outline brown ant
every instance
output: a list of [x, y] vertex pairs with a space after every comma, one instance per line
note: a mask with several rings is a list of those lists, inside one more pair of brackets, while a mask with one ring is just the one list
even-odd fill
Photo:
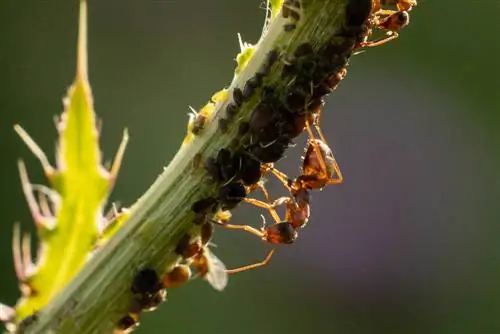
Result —
[[[371, 32], [368, 33], [364, 41], [360, 45], [360, 47], [375, 47], [386, 43], [398, 37], [399, 36], [397, 31], [409, 25], [410, 19], [409, 11], [417, 4], [416, 0], [373, 0], [373, 7], [372, 14], [369, 20], [369, 25], [376, 28], [387, 31], [386, 37], [375, 41], [367, 41], [368, 36], [370, 36]], [[386, 5], [391, 5], [396, 6], [397, 10], [388, 10], [381, 8]]]
[[[310, 138], [304, 157], [300, 176], [292, 180], [269, 164], [263, 167], [264, 171], [273, 173], [285, 186], [291, 192], [291, 197], [281, 197], [271, 203], [264, 202], [253, 198], [245, 198], [244, 201], [251, 204], [268, 210], [275, 221], [274, 225], [266, 226], [263, 217], [263, 225], [260, 230], [248, 225], [238, 225], [215, 222], [224, 227], [234, 229], [242, 229], [259, 237], [264, 241], [273, 244], [288, 244], [294, 242], [298, 235], [298, 230], [307, 224], [310, 214], [310, 190], [320, 189], [330, 184], [339, 184], [344, 181], [338, 165], [328, 145], [319, 126], [320, 108], [312, 115], [315, 127], [321, 139], [316, 138], [312, 131], [309, 118], [305, 122], [305, 126]], [[272, 255], [273, 249], [263, 262], [237, 269], [238, 272], [265, 265]], [[275, 208], [281, 205], [285, 205], [285, 221], [281, 220]]]

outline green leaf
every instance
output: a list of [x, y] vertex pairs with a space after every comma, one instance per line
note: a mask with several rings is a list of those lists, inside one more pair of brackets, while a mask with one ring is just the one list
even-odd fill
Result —
[[78, 272], [86, 262], [100, 234], [104, 220], [103, 210], [119, 169], [128, 139], [126, 130], [111, 170], [107, 171], [101, 163], [101, 153], [98, 142], [99, 134], [93, 105], [91, 89], [87, 79], [86, 12], [86, 2], [80, 1], [80, 22], [78, 44], [77, 75], [64, 100], [65, 107], [57, 125], [59, 137], [56, 168], [52, 167], [43, 152], [19, 125], [15, 129], [31, 150], [39, 159], [53, 189], [45, 190], [45, 195], [36, 199], [34, 194], [35, 188], [30, 184], [24, 164], [20, 162], [19, 166], [24, 192], [37, 227], [41, 246], [37, 258], [36, 265], [32, 264], [25, 236], [22, 247], [19, 242], [20, 231], [15, 230], [13, 246], [18, 277], [21, 281], [23, 295], [16, 307], [17, 320], [22, 319], [45, 306]]

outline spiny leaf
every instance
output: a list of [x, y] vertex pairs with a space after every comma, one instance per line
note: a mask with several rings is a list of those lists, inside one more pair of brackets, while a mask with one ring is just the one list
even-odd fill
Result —
[[19, 167], [24, 191], [37, 227], [42, 251], [37, 254], [37, 265], [32, 265], [28, 244], [28, 237], [23, 238], [23, 246], [19, 246], [19, 230], [15, 230], [13, 246], [16, 260], [16, 272], [22, 284], [28, 287], [16, 307], [17, 320], [22, 319], [45, 306], [76, 274], [87, 260], [99, 236], [103, 218], [103, 207], [118, 173], [128, 138], [126, 130], [110, 173], [101, 165], [101, 153], [98, 142], [99, 136], [93, 104], [91, 90], [87, 79], [86, 3], [81, 0], [78, 46], [77, 71], [75, 80], [64, 100], [64, 110], [57, 125], [59, 136], [57, 151], [57, 168], [52, 167], [46, 156], [31, 137], [19, 125], [14, 128], [40, 161], [54, 190], [44, 190], [38, 201], [33, 194], [34, 188], [29, 182], [24, 164], [20, 162]]

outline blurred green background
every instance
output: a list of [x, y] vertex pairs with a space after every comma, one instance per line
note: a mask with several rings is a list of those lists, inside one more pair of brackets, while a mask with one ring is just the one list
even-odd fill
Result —
[[[144, 315], [138, 333], [386, 333], [498, 333], [500, 329], [500, 123], [499, 64], [500, 0], [422, 1], [412, 12], [412, 22], [396, 41], [352, 58], [348, 77], [328, 100], [322, 124], [347, 181], [314, 194], [311, 222], [294, 245], [281, 247], [268, 267], [234, 276], [223, 293], [217, 292], [200, 279], [169, 293], [169, 301], [156, 312]], [[127, 206], [144, 192], [176, 152], [185, 133], [187, 106], [201, 107], [213, 93], [230, 83], [238, 50], [237, 31], [250, 43], [258, 40], [264, 16], [258, 0], [248, 1], [110, 1], [89, 1], [90, 78], [94, 93], [96, 110], [104, 125], [101, 141], [106, 158], [111, 159], [120, 140], [123, 127], [128, 127], [132, 135], [125, 162], [112, 198]], [[0, 301], [14, 305], [18, 295], [10, 248], [13, 222], [21, 221], [24, 231], [33, 228], [17, 175], [16, 160], [21, 157], [27, 162], [32, 182], [44, 183], [42, 170], [11, 127], [19, 122], [53, 158], [56, 135], [52, 117], [61, 112], [61, 100], [74, 76], [77, 1], [23, 1], [3, 0], [0, 5], [0, 144], [2, 149], [0, 200], [2, 204]], [[255, 238], [238, 231], [217, 231], [215, 253], [231, 268], [259, 260], [268, 249]], [[242, 204], [234, 213], [234, 222], [260, 225], [259, 211]], [[291, 175], [296, 175], [304, 137], [279, 166]], [[271, 182], [273, 197], [283, 193], [283, 189]]]

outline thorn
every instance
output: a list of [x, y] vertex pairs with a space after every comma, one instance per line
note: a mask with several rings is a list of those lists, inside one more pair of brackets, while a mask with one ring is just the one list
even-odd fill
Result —
[[0, 303], [0, 321], [5, 323], [14, 321], [16, 314], [15, 309], [4, 304]]
[[240, 49], [240, 52], [243, 52], [245, 48], [245, 44], [242, 39], [242, 37], [240, 33], [237, 33], [238, 40]]
[[102, 132], [102, 124], [103, 124], [102, 120], [98, 118], [95, 122], [96, 122], [96, 131], [99, 138]]
[[20, 224], [15, 222], [13, 231], [12, 248], [13, 257], [15, 272], [17, 277], [19, 281], [23, 282], [26, 278], [25, 273], [21, 252], [20, 239], [21, 238], [20, 233]]
[[16, 124], [14, 127], [14, 129], [28, 147], [38, 160], [39, 160], [46, 175], [49, 179], [55, 173], [54, 169], [49, 162], [47, 157], [43, 151], [29, 135], [21, 126]]
[[21, 181], [23, 191], [33, 218], [35, 222], [35, 224], [38, 228], [43, 225], [44, 218], [41, 214], [37, 203], [33, 194], [33, 190], [28, 178], [27, 170], [23, 161], [19, 159], [18, 165]]
[[33, 261], [32, 262], [31, 245], [31, 240], [30, 235], [29, 233], [25, 233], [22, 240], [22, 245], [23, 265], [25, 273], [25, 277], [28, 278], [33, 275], [35, 267]]
[[123, 159], [126, 148], [128, 143], [129, 137], [128, 131], [126, 127], [123, 132], [122, 140], [120, 144], [114, 159], [113, 164], [110, 171], [111, 177], [113, 180], [116, 179], [118, 173], [120, 169]]
[[77, 56], [77, 71], [76, 76], [81, 80], [88, 81], [88, 65], [87, 42], [87, 4], [85, 0], [80, 0], [79, 17], [78, 37]]
[[[38, 201], [41, 213], [44, 217], [51, 217], [51, 219], [54, 215], [52, 211], [52, 208], [50, 203], [49, 205], [48, 195], [43, 192], [39, 190], [38, 193]], [[33, 189], [35, 189], [34, 186]]]

